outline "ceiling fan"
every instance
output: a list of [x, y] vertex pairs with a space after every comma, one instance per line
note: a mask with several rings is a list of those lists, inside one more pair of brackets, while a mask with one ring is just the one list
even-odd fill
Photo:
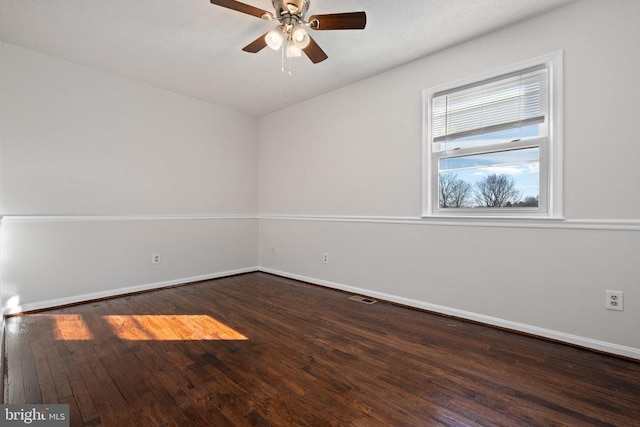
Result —
[[314, 30], [337, 30], [364, 29], [366, 25], [366, 12], [356, 12], [316, 15], [312, 15], [306, 20], [305, 16], [310, 4], [310, 0], [271, 0], [276, 14], [233, 0], [210, 0], [212, 4], [227, 8], [266, 20], [279, 20], [279, 25], [247, 45], [242, 50], [246, 52], [257, 53], [267, 46], [275, 50], [283, 48], [283, 54], [289, 58], [301, 56], [302, 52], [315, 64], [323, 61], [329, 57], [306, 31], [305, 26]]

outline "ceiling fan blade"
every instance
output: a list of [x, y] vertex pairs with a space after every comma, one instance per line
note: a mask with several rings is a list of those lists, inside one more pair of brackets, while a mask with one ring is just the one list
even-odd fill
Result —
[[328, 57], [326, 53], [322, 49], [315, 41], [314, 39], [310, 37], [310, 41], [309, 45], [305, 48], [303, 50], [306, 55], [314, 64], [321, 62], [327, 59]]
[[267, 46], [266, 38], [265, 38], [268, 33], [269, 32], [267, 32], [243, 48], [242, 50], [246, 52], [252, 53], [256, 53], [258, 52]]
[[216, 5], [230, 9], [247, 14], [258, 17], [258, 18], [270, 20], [274, 18], [273, 14], [267, 11], [233, 0], [210, 0], [212, 4]]
[[365, 28], [367, 19], [365, 12], [353, 12], [349, 13], [326, 14], [322, 15], [312, 15], [308, 21], [311, 28], [315, 30], [338, 30], [361, 29]]

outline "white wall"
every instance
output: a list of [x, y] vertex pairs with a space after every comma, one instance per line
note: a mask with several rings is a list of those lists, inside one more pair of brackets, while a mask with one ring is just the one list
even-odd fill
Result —
[[[637, 140], [636, 117], [640, 111], [640, 54], [637, 47], [640, 36], [640, 2], [633, 0], [585, 0], [443, 51], [407, 65], [260, 119], [260, 264], [265, 270], [483, 321], [640, 358], [640, 262], [640, 198], [635, 197], [640, 179], [640, 145]], [[564, 222], [542, 224], [527, 222], [508, 227], [493, 223], [449, 223], [418, 219], [421, 213], [421, 90], [505, 66], [562, 49], [564, 53]], [[304, 116], [304, 137], [296, 139], [281, 138], [279, 125], [291, 115]], [[624, 290], [625, 312], [612, 312], [604, 309], [604, 289]], [[330, 253], [330, 264], [321, 264], [322, 252]]]
[[[250, 116], [3, 43], [0, 105], [3, 111], [0, 174], [3, 213], [2, 266], [3, 299], [12, 311], [74, 300], [82, 296], [105, 295], [123, 290], [172, 283], [255, 268], [257, 261], [257, 152], [258, 121]], [[151, 253], [161, 252], [162, 263], [151, 265]]]
[[[4, 355], [4, 333], [5, 319], [0, 310], [0, 354]], [[1, 101], [3, 97], [2, 88], [2, 84], [0, 83], [0, 157], [1, 159], [2, 136], [2, 103]], [[2, 70], [3, 44], [0, 42], [0, 82], [2, 81]], [[3, 293], [2, 282], [2, 278], [0, 273], [0, 307], [2, 306], [2, 297]], [[0, 213], [2, 213], [2, 182], [0, 179]], [[4, 357], [0, 357], [0, 372], [4, 372]], [[0, 386], [0, 395], [4, 396], [4, 380]], [[0, 243], [2, 238], [2, 219], [0, 215]], [[1, 247], [0, 244], [0, 260], [2, 256]]]

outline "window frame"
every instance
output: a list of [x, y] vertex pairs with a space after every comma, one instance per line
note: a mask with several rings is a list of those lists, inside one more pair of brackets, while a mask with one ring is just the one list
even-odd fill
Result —
[[[513, 218], [538, 218], [561, 219], [562, 213], [562, 50], [449, 83], [423, 90], [422, 96], [423, 114], [423, 168], [422, 217]], [[453, 155], [444, 151], [433, 152], [432, 117], [431, 108], [434, 95], [467, 87], [489, 80], [496, 80], [532, 68], [541, 66], [547, 69], [548, 77], [548, 109], [545, 123], [547, 135], [540, 137], [527, 138], [520, 141], [510, 143], [507, 150], [504, 144], [499, 144], [457, 149]], [[535, 208], [519, 207], [484, 208], [439, 208], [439, 190], [438, 186], [439, 160], [444, 157], [452, 158], [467, 155], [506, 151], [531, 147], [539, 147], [539, 206]]]

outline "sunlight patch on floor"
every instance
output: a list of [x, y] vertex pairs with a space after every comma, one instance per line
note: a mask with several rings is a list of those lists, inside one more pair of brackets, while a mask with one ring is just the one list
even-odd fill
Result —
[[221, 322], [207, 315], [110, 315], [102, 317], [121, 340], [155, 340], [159, 341], [174, 340], [247, 340], [247, 337]]
[[[208, 315], [112, 315], [96, 316], [77, 314], [37, 314], [38, 321], [52, 321], [52, 331], [54, 340], [72, 340], [83, 341], [95, 339], [93, 333], [102, 334], [106, 330], [123, 340], [155, 341], [208, 340], [249, 340], [246, 336], [225, 324]], [[86, 322], [87, 317], [91, 319], [91, 326]], [[101, 329], [92, 332], [92, 328], [99, 328]]]
[[57, 315], [45, 316], [54, 320], [54, 328], [53, 332], [55, 340], [92, 340], [94, 337], [91, 331], [81, 315], [77, 314], [61, 314]]

